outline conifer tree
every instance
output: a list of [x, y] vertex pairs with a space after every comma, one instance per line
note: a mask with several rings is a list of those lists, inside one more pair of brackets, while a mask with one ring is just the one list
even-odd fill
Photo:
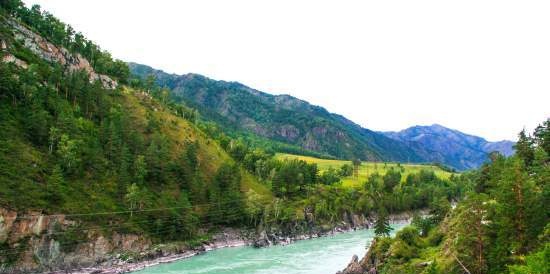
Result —
[[385, 208], [381, 207], [378, 211], [378, 215], [375, 224], [374, 229], [375, 227], [375, 231], [374, 231], [377, 236], [389, 236], [392, 229], [390, 225], [389, 226], [388, 214]]

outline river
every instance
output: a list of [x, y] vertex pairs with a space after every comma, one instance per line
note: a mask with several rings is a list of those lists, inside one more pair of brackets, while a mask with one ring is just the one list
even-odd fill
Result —
[[[163, 273], [182, 274], [290, 274], [333, 274], [345, 268], [355, 253], [361, 258], [366, 252], [365, 246], [372, 241], [374, 234], [373, 229], [368, 229], [338, 234], [314, 239], [298, 241], [287, 246], [275, 246], [257, 249], [250, 246], [225, 248], [210, 251], [203, 254], [169, 263], [153, 266], [133, 273], [146, 274], [159, 274]], [[394, 231], [403, 228], [404, 224], [393, 224]]]

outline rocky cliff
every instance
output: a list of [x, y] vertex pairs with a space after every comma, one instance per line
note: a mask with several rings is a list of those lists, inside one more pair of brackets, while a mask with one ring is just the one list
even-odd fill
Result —
[[[378, 274], [377, 267], [379, 263], [375, 256], [373, 254], [372, 249], [369, 249], [366, 255], [360, 260], [359, 260], [357, 255], [353, 255], [352, 259], [348, 265], [344, 270], [337, 272], [337, 274]], [[376, 240], [372, 240], [371, 247], [376, 245]]]
[[[13, 19], [9, 19], [2, 18], [2, 23], [8, 24], [13, 34], [13, 38], [36, 55], [49, 62], [60, 64], [68, 72], [83, 70], [87, 72], [89, 76], [90, 82], [100, 81], [104, 88], [109, 89], [114, 89], [118, 86], [117, 82], [106, 75], [96, 73], [88, 61], [79, 54], [74, 54], [62, 47], [59, 47], [51, 43], [19, 22]], [[16, 64], [18, 66], [24, 68], [28, 67], [25, 61], [21, 60], [8, 52], [9, 45], [3, 40], [0, 42], [2, 50], [2, 61]]]
[[46, 216], [36, 212], [26, 212], [23, 216], [12, 210], [0, 208], [0, 241], [3, 263], [12, 266], [0, 269], [0, 273], [44, 272], [62, 269], [72, 269], [90, 266], [112, 259], [115, 253], [139, 253], [152, 247], [150, 241], [138, 235], [112, 233], [108, 236], [103, 234], [97, 227], [90, 227], [82, 228], [77, 222], [69, 220], [63, 215], [52, 215]]

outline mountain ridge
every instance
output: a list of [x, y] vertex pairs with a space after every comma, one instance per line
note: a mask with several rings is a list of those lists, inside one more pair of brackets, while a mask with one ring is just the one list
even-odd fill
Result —
[[[460, 170], [475, 168], [487, 161], [489, 153], [496, 151], [506, 156], [512, 156], [514, 142], [508, 140], [504, 140], [495, 142], [490, 142], [481, 137], [465, 133], [458, 130], [449, 128], [436, 123], [428, 126], [418, 125], [407, 128], [400, 131], [380, 132], [391, 138], [405, 142], [430, 161], [446, 163]], [[423, 154], [425, 151], [431, 152], [427, 154]]]
[[197, 108], [203, 117], [219, 122], [225, 126], [243, 130], [273, 140], [286, 143], [299, 145], [301, 148], [331, 155], [337, 157], [350, 159], [359, 158], [363, 160], [384, 161], [402, 161], [425, 162], [417, 154], [403, 143], [392, 139], [371, 130], [364, 128], [341, 115], [332, 113], [320, 106], [313, 105], [308, 102], [289, 95], [274, 95], [254, 89], [237, 82], [218, 81], [196, 74], [186, 74], [178, 76], [173, 74], [169, 74], [151, 67], [134, 63], [128, 63], [133, 74], [143, 78], [151, 74], [155, 76], [157, 84], [170, 88], [175, 99]]
[[[512, 155], [512, 141], [487, 142], [484, 138], [468, 134], [433, 123], [429, 131], [422, 130], [425, 126], [413, 126], [404, 131], [390, 132], [380, 132], [371, 130], [360, 125], [340, 114], [330, 112], [321, 106], [314, 105], [288, 94], [275, 95], [252, 88], [235, 81], [215, 80], [199, 74], [191, 73], [181, 75], [165, 72], [146, 65], [129, 62], [131, 74], [143, 79], [153, 74], [157, 84], [171, 90], [172, 98], [197, 109], [202, 116], [223, 126], [226, 130], [230, 129], [253, 134], [274, 141], [298, 146], [307, 151], [312, 151], [338, 158], [350, 159], [357, 158], [364, 160], [426, 163], [430, 162], [444, 164], [459, 170], [465, 170], [478, 167], [488, 160], [488, 153], [495, 150], [507, 156]], [[420, 130], [423, 134], [412, 134]]]

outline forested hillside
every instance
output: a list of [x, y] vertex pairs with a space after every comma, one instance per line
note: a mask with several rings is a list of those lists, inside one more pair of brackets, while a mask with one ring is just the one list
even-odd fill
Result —
[[[160, 230], [168, 233], [155, 236], [164, 239], [188, 239], [203, 221], [226, 223], [236, 222], [244, 217], [244, 193], [252, 188], [261, 194], [270, 196], [269, 190], [236, 164], [228, 154], [214, 141], [208, 137], [189, 120], [183, 119], [177, 112], [187, 110], [166, 104], [154, 98], [154, 94], [140, 88], [123, 85], [128, 82], [128, 69], [125, 63], [111, 59], [109, 54], [36, 6], [29, 10], [16, 1], [14, 6], [3, 7], [1, 30], [2, 52], [4, 62], [0, 63], [1, 98], [0, 143], [0, 203], [6, 208], [23, 212], [30, 210], [45, 213], [91, 214], [86, 220], [105, 224], [129, 219], [127, 215], [95, 216], [95, 212], [138, 211], [148, 208], [166, 208], [177, 207], [183, 210], [140, 214], [132, 217], [148, 221], [128, 227], [122, 226], [120, 230], [155, 232]], [[109, 80], [107, 86], [103, 80], [112, 78], [117, 81]], [[169, 230], [184, 232], [175, 234]]]
[[398, 232], [395, 238], [385, 237], [384, 229], [380, 229], [380, 236], [363, 259], [351, 265], [343, 272], [348, 274], [379, 273], [468, 273], [476, 274], [489, 273], [538, 274], [550, 273], [550, 120], [545, 120], [531, 135], [521, 132], [517, 143], [515, 156], [507, 158], [497, 153], [491, 154], [491, 162], [484, 165], [478, 170], [466, 173], [461, 176], [463, 183], [469, 186], [464, 199], [457, 204], [456, 208], [442, 207], [431, 216], [425, 218], [419, 217], [412, 221], [414, 225]]
[[[428, 207], [436, 201], [457, 199], [463, 191], [460, 181], [437, 177], [432, 171], [424, 170], [407, 175], [407, 182], [416, 186], [403, 186], [400, 169], [390, 169], [386, 175], [377, 177], [378, 186], [366, 188], [362, 182], [352, 187], [342, 185], [341, 178], [350, 176], [348, 168], [336, 174], [319, 171], [317, 164], [299, 160], [279, 159], [270, 151], [243, 138], [235, 139], [224, 132], [225, 125], [197, 123], [197, 110], [171, 100], [165, 90], [149, 81], [129, 77], [129, 70], [125, 63], [114, 59], [108, 53], [38, 6], [27, 8], [18, 0], [0, 2], [0, 42], [2, 46], [0, 72], [0, 272], [45, 271], [141, 260], [171, 252], [181, 252], [208, 243], [222, 228], [231, 227], [253, 232], [248, 241], [271, 241], [265, 232], [286, 237], [329, 231], [342, 223], [352, 226], [379, 208], [377, 201], [384, 201], [384, 212], [391, 213]], [[320, 111], [330, 122], [335, 116], [305, 104], [307, 111]]]
[[[233, 82], [216, 81], [197, 75], [169, 75], [145, 66], [122, 62], [40, 7], [27, 8], [18, 0], [7, 0], [0, 3], [0, 273], [71, 271], [83, 267], [98, 267], [91, 272], [116, 265], [125, 265], [162, 256], [205, 252], [212, 243], [235, 236], [244, 243], [260, 247], [370, 225], [372, 220], [379, 238], [359, 268], [363, 273], [439, 273], [547, 273], [550, 250], [550, 120], [545, 121], [532, 135], [520, 134], [515, 155], [508, 158], [495, 152], [480, 169], [458, 174], [442, 166], [384, 163], [380, 161], [427, 161], [422, 154], [402, 142], [362, 128], [343, 117], [289, 96], [272, 96]], [[429, 216], [416, 216], [412, 227], [400, 231], [395, 238], [388, 238], [390, 214], [421, 210], [429, 211]], [[276, 154], [279, 150], [302, 155]], [[350, 160], [325, 159], [339, 156]], [[365, 163], [359, 159], [377, 161]]]
[[[2, 229], [1, 268], [20, 262], [25, 263], [25, 267], [45, 267], [41, 264], [25, 262], [27, 256], [37, 256], [40, 260], [51, 260], [51, 265], [62, 264], [63, 257], [54, 252], [72, 252], [81, 244], [94, 241], [97, 235], [78, 233], [85, 226], [107, 233], [142, 234], [159, 241], [190, 240], [200, 235], [198, 229], [213, 224], [233, 224], [245, 222], [245, 192], [250, 191], [261, 197], [271, 197], [270, 191], [242, 168], [214, 141], [194, 125], [190, 119], [182, 119], [178, 111], [185, 111], [154, 98], [152, 91], [147, 92], [138, 85], [128, 86], [128, 68], [124, 62], [113, 60], [110, 55], [37, 6], [27, 10], [19, 1], [2, 2], [0, 38], [2, 46], [2, 61], [0, 65], [0, 203], [4, 220], [8, 218]], [[51, 215], [43, 227], [38, 226], [29, 231], [18, 228], [28, 219], [42, 214]], [[51, 253], [31, 243], [53, 241], [62, 243]], [[60, 221], [57, 217], [66, 215], [70, 222]]]
[[274, 96], [248, 87], [236, 82], [216, 81], [197, 74], [177, 75], [169, 74], [140, 64], [130, 63], [130, 68], [133, 74], [144, 80], [153, 75], [151, 80], [170, 90], [174, 100], [184, 103], [197, 109], [204, 119], [214, 121], [221, 125], [225, 131], [238, 131], [236, 135], [251, 134], [270, 141], [292, 145], [274, 147], [280, 151], [294, 153], [302, 153], [310, 151], [345, 159], [359, 158], [364, 160], [414, 162], [425, 161], [403, 143], [384, 136], [368, 129], [363, 128], [342, 116], [330, 113], [325, 109], [308, 103], [288, 95]]
[[216, 81], [197, 74], [176, 75], [163, 72], [144, 65], [129, 63], [131, 73], [138, 78], [164, 87], [174, 100], [197, 109], [203, 122], [214, 121], [227, 133], [234, 137], [242, 137], [254, 143], [275, 151], [329, 158], [333, 157], [343, 159], [359, 158], [364, 160], [424, 163], [437, 163], [461, 170], [477, 168], [487, 161], [490, 152], [499, 151], [508, 157], [512, 152], [513, 142], [507, 141], [490, 143], [480, 137], [469, 135], [437, 125], [424, 127], [417, 126], [398, 132], [376, 132], [363, 128], [342, 116], [328, 112], [324, 108], [313, 105], [288, 95], [271, 95], [234, 82]]

